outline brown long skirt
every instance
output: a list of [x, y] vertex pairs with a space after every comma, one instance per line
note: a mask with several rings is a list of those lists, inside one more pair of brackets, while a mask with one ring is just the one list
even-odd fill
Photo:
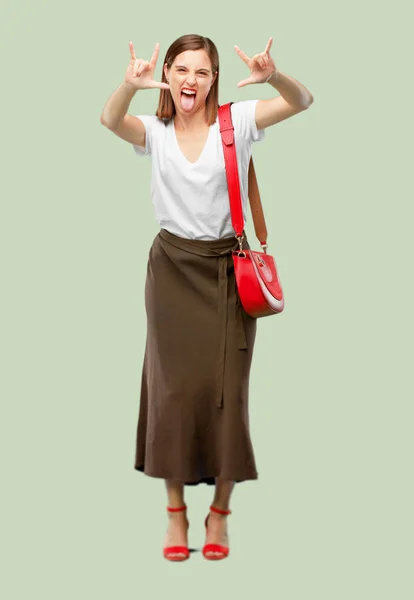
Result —
[[[182, 238], [162, 228], [155, 238], [149, 252], [145, 290], [145, 302], [147, 318], [147, 332], [142, 374], [136, 443], [135, 469], [153, 477], [180, 480], [187, 485], [215, 484], [215, 477], [239, 482], [258, 478], [249, 430], [248, 401], [250, 370], [256, 334], [257, 319], [249, 316], [242, 307], [236, 285], [232, 255], [232, 251], [240, 247], [234, 236], [215, 240], [195, 240]], [[242, 248], [251, 248], [245, 236]]]

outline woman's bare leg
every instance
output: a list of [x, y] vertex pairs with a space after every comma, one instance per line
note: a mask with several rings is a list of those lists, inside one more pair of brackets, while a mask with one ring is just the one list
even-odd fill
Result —
[[[177, 546], [181, 545], [186, 546], [188, 545], [187, 529], [188, 529], [188, 521], [186, 511], [181, 511], [179, 512], [168, 512], [169, 522], [165, 540], [165, 546]], [[184, 483], [179, 481], [165, 479], [165, 483], [168, 499], [168, 506], [176, 508], [181, 507], [184, 503]], [[176, 553], [176, 555], [183, 555], [180, 553]]]
[[184, 497], [184, 482], [169, 479], [165, 479], [165, 483], [167, 492], [168, 500], [168, 506], [176, 508], [183, 506], [185, 502]]
[[[206, 544], [213, 543], [228, 546], [227, 523], [227, 517], [211, 511], [209, 511], [208, 525], [206, 537]], [[234, 481], [216, 479], [215, 493], [212, 505], [223, 510], [229, 510], [230, 506], [230, 499], [235, 483]], [[207, 552], [208, 555], [221, 554], [214, 552]]]

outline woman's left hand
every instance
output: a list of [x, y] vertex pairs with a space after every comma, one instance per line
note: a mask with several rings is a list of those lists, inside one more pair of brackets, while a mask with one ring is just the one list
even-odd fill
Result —
[[251, 70], [250, 78], [240, 81], [237, 85], [237, 87], [242, 87], [246, 85], [257, 83], [263, 83], [267, 81], [273, 73], [277, 73], [277, 69], [270, 55], [270, 48], [272, 44], [272, 37], [270, 37], [264, 52], [254, 55], [253, 58], [249, 58], [236, 44], [235, 49], [238, 54]]

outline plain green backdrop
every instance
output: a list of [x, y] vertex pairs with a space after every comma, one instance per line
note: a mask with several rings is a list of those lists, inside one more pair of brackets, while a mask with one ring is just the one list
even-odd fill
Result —
[[[410, 32], [408, 4], [302, 2], [222, 3], [48, 2], [11, 4], [3, 8], [1, 47], [2, 75], [1, 311], [2, 567], [0, 595], [6, 600], [96, 599], [265, 597], [286, 600], [413, 600], [413, 539], [412, 282], [412, 185], [408, 173], [412, 161]], [[161, 553], [167, 522], [164, 483], [133, 470], [140, 381], [146, 328], [144, 288], [148, 251], [158, 230], [150, 197], [151, 159], [136, 156], [132, 147], [99, 123], [104, 104], [123, 79], [129, 60], [128, 40], [133, 40], [137, 55], [149, 60], [156, 42], [161, 44], [155, 76], [159, 81], [166, 49], [177, 37], [195, 32], [213, 39], [220, 54], [220, 103], [279, 95], [270, 85], [236, 86], [250, 73], [233, 48], [235, 43], [250, 56], [262, 51], [273, 36], [271, 55], [279, 69], [301, 81], [315, 97], [311, 108], [266, 130], [265, 140], [252, 148], [269, 234], [269, 251], [275, 256], [287, 304], [282, 314], [260, 320], [250, 380], [250, 425], [260, 480], [236, 485], [229, 520], [230, 558], [215, 564], [204, 560], [198, 551], [183, 565], [166, 562]], [[204, 522], [213, 489], [200, 486], [186, 490], [190, 524], [190, 546], [200, 549], [204, 540]], [[155, 114], [159, 90], [138, 91], [129, 108], [130, 114]], [[259, 249], [249, 213], [246, 229], [253, 248]]]

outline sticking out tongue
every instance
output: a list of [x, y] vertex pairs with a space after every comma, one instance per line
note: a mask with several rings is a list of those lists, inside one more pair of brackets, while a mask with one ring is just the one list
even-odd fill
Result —
[[193, 108], [195, 101], [195, 95], [188, 95], [182, 92], [181, 93], [181, 103], [183, 108], [187, 110], [189, 110]]

